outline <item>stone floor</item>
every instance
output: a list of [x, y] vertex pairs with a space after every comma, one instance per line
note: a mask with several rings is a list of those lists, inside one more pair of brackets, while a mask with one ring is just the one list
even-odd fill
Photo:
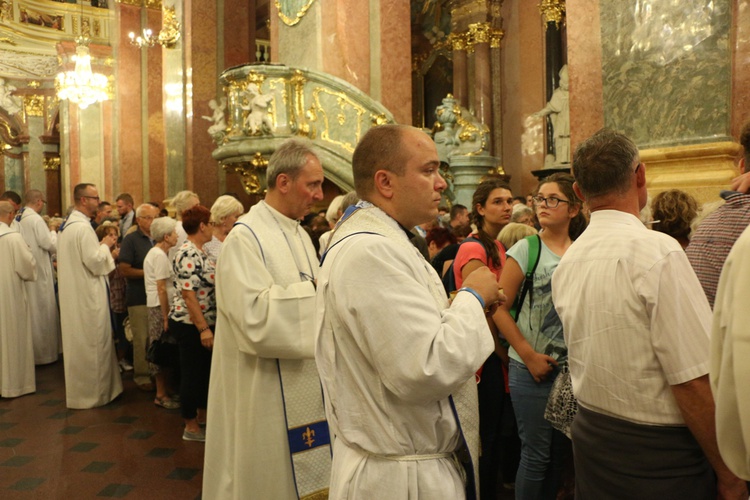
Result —
[[37, 393], [13, 399], [0, 399], [0, 499], [73, 499], [102, 497], [140, 499], [199, 499], [201, 490], [204, 443], [182, 441], [182, 421], [178, 410], [168, 411], [153, 404], [154, 393], [141, 392], [128, 375], [124, 379], [124, 393], [108, 406], [87, 410], [70, 410], [65, 407], [63, 364], [59, 362], [36, 368]]

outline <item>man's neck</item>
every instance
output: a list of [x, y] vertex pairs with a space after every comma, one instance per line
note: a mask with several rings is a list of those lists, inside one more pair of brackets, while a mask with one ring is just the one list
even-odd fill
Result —
[[628, 194], [623, 195], [607, 195], [587, 200], [590, 212], [593, 213], [597, 211], [610, 210], [620, 211], [634, 215], [635, 217], [639, 217], [640, 213], [639, 202], [638, 197]]
[[269, 190], [264, 199], [264, 202], [270, 207], [282, 215], [290, 219], [294, 220], [296, 219], [287, 212], [289, 212], [283, 201], [282, 197], [274, 191]]

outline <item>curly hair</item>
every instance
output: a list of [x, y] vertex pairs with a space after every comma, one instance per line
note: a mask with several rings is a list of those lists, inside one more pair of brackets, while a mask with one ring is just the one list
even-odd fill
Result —
[[688, 239], [690, 234], [692, 220], [697, 216], [699, 206], [695, 198], [691, 195], [683, 191], [676, 189], [672, 189], [658, 194], [652, 201], [652, 216], [657, 222], [653, 224], [653, 229], [671, 236], [676, 239]]

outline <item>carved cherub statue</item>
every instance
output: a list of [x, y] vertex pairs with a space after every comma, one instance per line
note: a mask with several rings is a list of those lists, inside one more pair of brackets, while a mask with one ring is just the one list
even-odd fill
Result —
[[215, 99], [211, 99], [208, 104], [213, 111], [212, 116], [202, 116], [202, 118], [208, 121], [212, 121], [213, 125], [208, 128], [208, 133], [212, 136], [224, 132], [227, 127], [225, 117], [226, 101], [226, 97], [221, 97], [219, 102], [217, 103]]
[[252, 135], [264, 133], [262, 126], [265, 125], [269, 133], [273, 133], [274, 129], [273, 122], [268, 110], [268, 104], [273, 100], [273, 95], [262, 95], [256, 83], [250, 83], [242, 94], [246, 99], [248, 104], [240, 104], [243, 109], [250, 112], [244, 122]]
[[0, 77], [0, 107], [6, 110], [9, 115], [14, 115], [22, 110], [22, 100], [20, 97], [11, 95], [13, 91], [18, 89], [14, 86], [6, 83], [4, 79]]

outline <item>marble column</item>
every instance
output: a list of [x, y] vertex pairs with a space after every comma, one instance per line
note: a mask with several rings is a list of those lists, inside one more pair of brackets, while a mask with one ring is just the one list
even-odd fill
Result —
[[325, 2], [317, 1], [312, 3], [307, 11], [296, 18], [294, 12], [281, 12], [287, 22], [279, 19], [279, 12], [273, 2], [271, 6], [271, 33], [272, 61], [294, 66], [325, 72], [344, 80], [381, 102], [393, 113], [398, 122], [411, 123], [411, 92], [410, 13], [408, 3], [397, 0], [371, 0], [364, 9], [360, 0], [331, 0]]
[[474, 87], [474, 114], [481, 122], [489, 127], [492, 125], [492, 107], [491, 84], [490, 49], [489, 41], [475, 44]]
[[750, 120], [750, 0], [739, 0], [733, 2], [733, 23], [732, 30], [734, 34], [732, 82], [731, 115], [731, 134], [734, 138], [738, 138], [743, 125]]
[[461, 106], [468, 108], [468, 83], [467, 56], [465, 39], [459, 35], [453, 39], [452, 46], [453, 44], [453, 93], [454, 97]]

